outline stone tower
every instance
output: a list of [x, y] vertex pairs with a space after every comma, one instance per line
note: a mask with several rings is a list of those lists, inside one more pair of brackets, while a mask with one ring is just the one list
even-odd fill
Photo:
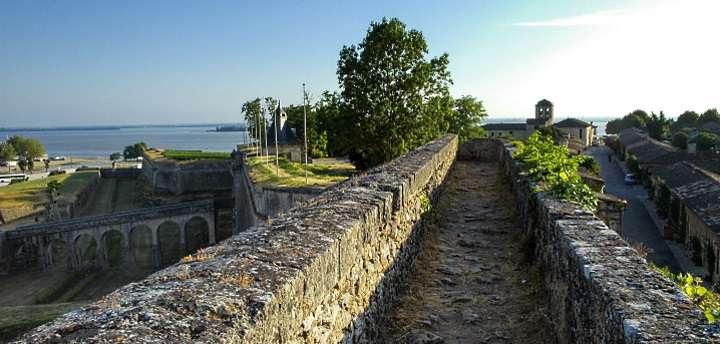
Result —
[[549, 126], [553, 124], [553, 103], [545, 99], [541, 99], [536, 105], [535, 108], [535, 117], [538, 124], [545, 126]]

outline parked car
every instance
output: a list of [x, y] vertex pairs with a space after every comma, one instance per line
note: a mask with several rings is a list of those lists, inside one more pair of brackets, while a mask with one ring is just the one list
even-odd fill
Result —
[[49, 176], [51, 176], [64, 174], [67, 172], [64, 170], [58, 169], [49, 172]]
[[633, 173], [629, 173], [625, 175], [624, 180], [625, 184], [629, 185], [633, 185], [637, 184], [637, 178], [635, 174]]

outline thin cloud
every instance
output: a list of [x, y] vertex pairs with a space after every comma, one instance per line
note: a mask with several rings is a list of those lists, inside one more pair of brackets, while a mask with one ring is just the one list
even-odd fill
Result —
[[600, 26], [616, 24], [629, 14], [630, 10], [607, 10], [593, 13], [567, 17], [558, 18], [544, 21], [526, 22], [519, 22], [511, 24], [512, 26], [533, 27], [565, 27], [588, 26]]

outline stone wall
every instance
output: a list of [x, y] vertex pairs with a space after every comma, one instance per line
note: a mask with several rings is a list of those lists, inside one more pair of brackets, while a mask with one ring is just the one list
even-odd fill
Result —
[[576, 204], [552, 199], [545, 195], [532, 193], [530, 182], [520, 174], [520, 165], [510, 157], [514, 147], [495, 140], [478, 140], [465, 145], [458, 154], [459, 158], [499, 159], [511, 178], [521, 212], [533, 246], [533, 261], [541, 266], [551, 310], [550, 314], [562, 343], [692, 343], [718, 341], [716, 328], [707, 325], [701, 312], [672, 283], [650, 269], [645, 259], [641, 258], [619, 235], [594, 215]]
[[100, 168], [100, 174], [102, 178], [108, 178], [129, 179], [135, 179], [141, 175], [142, 170], [137, 168]]
[[326, 189], [314, 187], [279, 187], [256, 185], [250, 179], [246, 163], [246, 157], [244, 153], [236, 151], [233, 155], [233, 165], [232, 169], [233, 179], [233, 196], [235, 200], [235, 233], [242, 231], [254, 225], [262, 219], [272, 218], [289, 209], [322, 193]]
[[413, 256], [423, 227], [421, 219], [453, 162], [457, 148], [457, 137], [446, 136], [390, 163], [337, 186], [272, 220], [240, 233], [184, 261], [152, 275], [143, 281], [125, 286], [99, 302], [71, 313], [24, 336], [22, 342], [51, 342], [78, 339], [88, 342], [123, 340], [127, 342], [150, 343], [172, 342], [323, 343], [370, 341], [380, 323], [375, 321], [389, 306]]
[[232, 189], [232, 176], [230, 170], [230, 160], [177, 161], [165, 159], [153, 159], [145, 155], [142, 165], [142, 176], [156, 189], [163, 192], [168, 192], [177, 195], [188, 193], [227, 190]]
[[597, 217], [607, 224], [609, 228], [615, 230], [620, 236], [624, 236], [623, 231], [623, 218], [624, 212], [627, 207], [627, 201], [611, 195], [602, 193], [598, 193], [598, 205], [596, 213]]
[[520, 173], [519, 165], [511, 158], [512, 147], [495, 140], [480, 140], [467, 143], [458, 152], [456, 136], [446, 136], [387, 164], [341, 184], [268, 222], [264, 222], [136, 283], [129, 284], [96, 303], [70, 313], [25, 335], [22, 342], [55, 342], [79, 340], [86, 342], [188, 343], [196, 342], [269, 343], [352, 343], [373, 342], [383, 319], [406, 275], [423, 235], [425, 215], [455, 158], [499, 160], [510, 177], [529, 236], [532, 261], [538, 265], [546, 285], [550, 316], [563, 343], [663, 343], [708, 342], [720, 339], [705, 322], [702, 314], [674, 285], [649, 269], [647, 264], [618, 234], [580, 206], [530, 192], [530, 184]]

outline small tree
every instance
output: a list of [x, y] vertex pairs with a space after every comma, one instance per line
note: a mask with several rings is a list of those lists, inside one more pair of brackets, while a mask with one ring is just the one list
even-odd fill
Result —
[[46, 173], [49, 170], [50, 166], [50, 160], [48, 159], [43, 159], [43, 162], [45, 167]]
[[[0, 161], [7, 162], [16, 158], [17, 154], [13, 146], [10, 144], [6, 142], [0, 142]], [[10, 165], [8, 164], [7, 163], [8, 171], [10, 170]]]
[[140, 142], [129, 146], [126, 146], [123, 152], [123, 155], [126, 160], [133, 159], [135, 159], [142, 156], [143, 152], [148, 148], [146, 144], [144, 142]]
[[687, 144], [688, 138], [687, 134], [686, 134], [682, 132], [679, 132], [674, 135], [673, 134], [672, 145], [674, 146], [681, 149], [687, 149]]
[[449, 121], [449, 127], [448, 132], [454, 133], [458, 134], [461, 143], [470, 139], [482, 137], [484, 135], [484, 131], [481, 125], [487, 115], [481, 100], [480, 102], [474, 97], [466, 95], [454, 100], [454, 106], [452, 114]]
[[113, 152], [115, 153], [110, 154], [110, 160], [114, 162], [119, 160], [123, 158], [123, 156], [122, 154], [118, 152]]
[[28, 166], [28, 164], [26, 160], [24, 159], [20, 159], [18, 162], [18, 167], [22, 170], [20, 171], [25, 172], [27, 170]]

